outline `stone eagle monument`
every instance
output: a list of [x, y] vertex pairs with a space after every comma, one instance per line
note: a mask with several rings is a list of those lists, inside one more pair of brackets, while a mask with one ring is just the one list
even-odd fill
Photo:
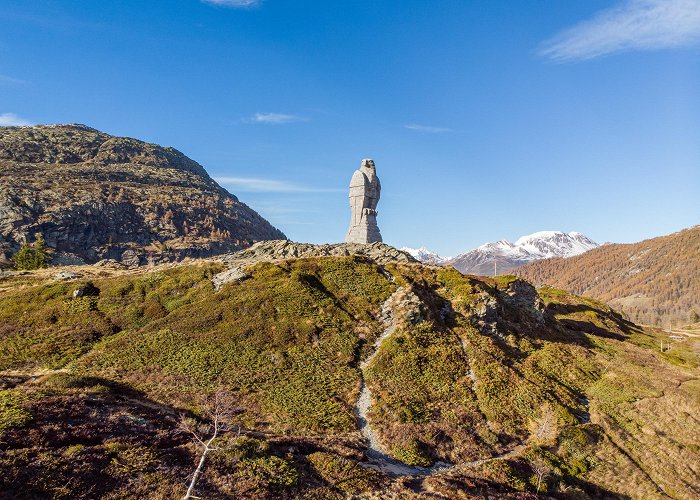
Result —
[[377, 176], [373, 159], [363, 159], [359, 170], [355, 171], [351, 179], [349, 196], [351, 211], [351, 222], [345, 241], [349, 243], [363, 243], [381, 242], [382, 238], [376, 220], [377, 212], [376, 208], [380, 197], [381, 185]]

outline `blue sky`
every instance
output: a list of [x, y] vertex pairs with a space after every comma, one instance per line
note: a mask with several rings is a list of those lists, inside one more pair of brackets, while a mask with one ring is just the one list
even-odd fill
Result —
[[378, 219], [385, 241], [396, 246], [426, 246], [449, 256], [492, 240], [509, 239], [540, 230], [580, 231], [599, 241], [632, 242], [700, 224], [700, 0], [534, 0], [530, 1], [402, 0], [184, 0], [97, 2], [90, 0], [0, 0], [0, 124], [83, 123], [104, 131], [176, 147], [200, 163], [228, 189], [297, 241], [332, 242], [342, 241], [350, 218], [346, 186], [362, 158], [374, 158], [383, 187]]

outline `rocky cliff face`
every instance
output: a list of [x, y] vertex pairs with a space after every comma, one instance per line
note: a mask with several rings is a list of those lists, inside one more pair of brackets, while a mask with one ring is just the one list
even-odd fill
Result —
[[205, 256], [233, 251], [249, 246], [256, 241], [285, 238], [284, 234], [212, 180], [203, 167], [177, 150], [128, 138], [114, 137], [82, 125], [51, 125], [30, 127], [0, 127], [0, 266], [25, 241], [32, 241], [39, 232], [56, 252], [57, 262], [94, 262], [108, 257], [131, 265], [180, 259], [186, 256]]

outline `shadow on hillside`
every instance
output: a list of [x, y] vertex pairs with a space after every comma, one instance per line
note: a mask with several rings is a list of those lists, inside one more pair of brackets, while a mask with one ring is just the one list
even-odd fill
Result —
[[164, 491], [179, 488], [192, 470], [192, 458], [185, 446], [191, 439], [178, 431], [178, 413], [176, 409], [153, 401], [140, 392], [117, 382], [96, 377], [84, 377], [62, 373], [37, 378], [29, 377], [15, 390], [25, 390], [32, 395], [24, 407], [32, 418], [22, 425], [4, 430], [0, 460], [0, 498], [58, 498], [70, 493], [72, 498], [99, 498], [118, 491], [123, 494], [130, 485], [139, 483], [133, 497], [147, 497], [154, 487], [140, 481], [141, 475], [161, 473]]
[[[595, 348], [594, 344], [587, 335], [623, 341], [636, 330], [636, 326], [614, 311], [601, 310], [586, 304], [569, 304], [552, 302], [543, 309], [538, 305], [538, 298], [533, 287], [531, 296], [527, 294], [528, 289], [520, 297], [517, 293], [509, 296], [497, 288], [474, 278], [468, 283], [476, 290], [480, 290], [496, 301], [489, 306], [486, 302], [477, 302], [466, 311], [454, 311], [450, 302], [438, 294], [436, 290], [413, 282], [412, 289], [428, 307], [427, 318], [452, 329], [458, 324], [468, 323], [485, 335], [502, 339], [511, 334], [537, 339], [579, 345], [585, 348]], [[518, 355], [517, 349], [509, 353], [514, 356]]]
[[356, 316], [349, 310], [345, 306], [341, 299], [329, 290], [321, 281], [317, 276], [309, 274], [300, 274], [297, 279], [304, 285], [314, 290], [333, 301], [334, 305], [349, 316], [353, 321], [357, 320]]
[[[626, 336], [633, 333], [636, 325], [623, 318], [622, 316], [614, 312], [601, 311], [586, 304], [573, 304], [551, 303], [547, 306], [547, 311], [553, 318], [554, 315], [567, 316], [575, 316], [571, 318], [558, 318], [554, 320], [570, 330], [622, 341], [626, 339]], [[587, 320], [585, 316], [593, 314], [602, 324], [597, 324], [592, 320]], [[611, 331], [612, 327], [618, 329], [620, 333]]]

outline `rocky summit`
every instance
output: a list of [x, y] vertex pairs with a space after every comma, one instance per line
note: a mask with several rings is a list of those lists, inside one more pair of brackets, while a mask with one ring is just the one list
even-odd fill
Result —
[[269, 262], [310, 257], [339, 257], [357, 255], [365, 257], [381, 265], [393, 262], [417, 262], [410, 254], [380, 242], [376, 242], [368, 244], [350, 243], [328, 244], [318, 244], [301, 243], [284, 240], [278, 241], [268, 241], [260, 242], [247, 249], [221, 256], [221, 260], [227, 264], [245, 264], [261, 262]]
[[284, 239], [285, 235], [257, 213], [211, 179], [203, 167], [175, 149], [124, 137], [116, 137], [82, 125], [49, 125], [26, 127], [0, 127], [0, 266], [7, 265], [9, 257], [25, 241], [31, 242], [40, 233], [54, 252], [54, 263], [92, 263], [107, 258], [129, 265], [179, 260], [187, 256], [201, 257], [238, 250], [261, 240]]

